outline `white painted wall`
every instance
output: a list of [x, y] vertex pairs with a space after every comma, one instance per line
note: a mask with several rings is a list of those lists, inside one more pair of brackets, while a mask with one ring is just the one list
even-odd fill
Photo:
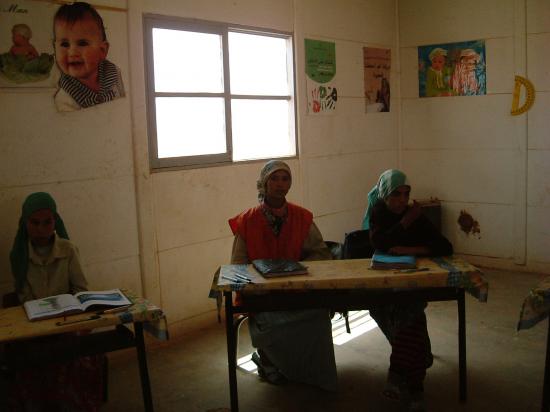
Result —
[[[543, 0], [466, 0], [458, 2], [451, 0], [398, 0], [402, 74], [402, 166], [413, 180], [415, 197], [435, 196], [443, 200], [443, 224], [445, 233], [453, 243], [457, 252], [468, 255], [476, 262], [525, 270], [550, 271], [550, 226], [548, 218], [550, 191], [547, 181], [549, 158], [548, 118], [550, 79], [548, 53], [550, 49], [550, 2]], [[417, 46], [478, 39], [486, 40], [487, 66], [487, 96], [444, 98], [418, 98]], [[514, 117], [510, 113], [515, 75], [525, 76], [533, 82], [537, 93], [535, 106], [526, 114]], [[466, 235], [458, 226], [457, 220], [461, 210], [469, 212], [480, 224], [481, 236]]]
[[[35, 191], [48, 191], [54, 196], [71, 238], [79, 247], [82, 260], [91, 288], [99, 289], [123, 286], [141, 293], [141, 285], [132, 146], [130, 98], [121, 99], [85, 110], [69, 113], [57, 113], [53, 103], [54, 89], [0, 89], [0, 211], [0, 294], [14, 289], [9, 264], [9, 254], [16, 231], [22, 203], [27, 195]], [[106, 28], [108, 39], [118, 39], [110, 45], [109, 58], [121, 68], [127, 91], [131, 97], [127, 48], [127, 13], [114, 11], [101, 11]], [[125, 1], [109, 1], [110, 6], [125, 7]]]
[[[345, 231], [359, 228], [365, 206], [368, 185], [386, 166], [397, 166], [397, 111], [367, 117], [364, 113], [362, 55], [362, 46], [396, 47], [394, 3], [383, 0], [358, 1], [301, 0], [173, 1], [160, 2], [135, 1], [129, 2], [129, 28], [134, 127], [140, 231], [140, 239], [146, 294], [162, 304], [174, 329], [190, 323], [204, 315], [211, 317], [215, 302], [206, 299], [214, 270], [229, 261], [232, 238], [226, 219], [257, 203], [255, 183], [263, 162], [258, 162], [220, 167], [173, 171], [150, 174], [146, 153], [147, 147], [145, 94], [144, 83], [142, 15], [146, 13], [219, 21], [286, 31], [295, 33], [299, 142], [300, 158], [289, 161], [293, 174], [293, 186], [288, 198], [311, 209], [326, 239], [342, 240]], [[338, 91], [338, 109], [336, 115], [319, 117], [307, 115], [303, 39], [307, 38], [336, 41]], [[395, 68], [393, 90], [399, 90]]]
[[[460, 253], [508, 262], [522, 261], [522, 250], [528, 267], [549, 270], [550, 223], [544, 218], [550, 206], [550, 192], [546, 183], [550, 152], [547, 111], [550, 101], [549, 26], [550, 6], [546, 0], [398, 0], [399, 10], [391, 0], [292, 0], [116, 1], [105, 0], [103, 4], [126, 8], [128, 12], [102, 11], [109, 38], [116, 38], [109, 56], [121, 67], [128, 94], [126, 98], [75, 113], [57, 114], [52, 101], [53, 90], [12, 91], [0, 88], [0, 161], [0, 227], [4, 234], [0, 240], [0, 291], [11, 290], [8, 256], [23, 198], [32, 191], [45, 190], [54, 194], [73, 240], [79, 246], [92, 289], [120, 286], [135, 289], [163, 307], [174, 330], [213, 317], [214, 302], [206, 298], [214, 270], [229, 259], [232, 238], [226, 219], [256, 203], [255, 181], [263, 162], [208, 168], [150, 173], [148, 160], [142, 20], [143, 13], [222, 21], [295, 32], [299, 143], [300, 157], [289, 161], [295, 175], [289, 199], [310, 208], [326, 240], [342, 240], [344, 232], [359, 228], [369, 190], [383, 169], [401, 166], [414, 182], [414, 197], [436, 196], [443, 200], [445, 231]], [[486, 39], [488, 96], [418, 99], [416, 46], [424, 44]], [[304, 61], [304, 38], [336, 41], [338, 108], [333, 116], [307, 115]], [[392, 113], [364, 114], [362, 56], [363, 46], [392, 48]], [[512, 118], [509, 114], [514, 75], [523, 69], [537, 89], [537, 102], [528, 115]], [[481, 239], [459, 232], [456, 219], [463, 208], [480, 222]]]

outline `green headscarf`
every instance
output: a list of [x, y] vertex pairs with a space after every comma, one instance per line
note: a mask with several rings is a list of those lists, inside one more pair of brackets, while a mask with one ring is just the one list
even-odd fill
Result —
[[23, 203], [21, 216], [19, 220], [19, 224], [12, 249], [10, 253], [10, 259], [12, 274], [15, 278], [16, 292], [21, 291], [25, 283], [28, 269], [29, 252], [28, 245], [28, 234], [26, 228], [26, 224], [29, 217], [38, 210], [47, 209], [51, 210], [55, 218], [55, 230], [58, 236], [69, 240], [62, 218], [58, 215], [55, 201], [50, 194], [43, 192], [36, 192], [28, 196]]
[[406, 175], [402, 172], [396, 169], [388, 169], [380, 175], [378, 182], [371, 190], [368, 194], [368, 206], [363, 221], [362, 228], [366, 230], [370, 228], [370, 217], [374, 206], [379, 199], [385, 200], [394, 190], [403, 185], [410, 186], [407, 179]]

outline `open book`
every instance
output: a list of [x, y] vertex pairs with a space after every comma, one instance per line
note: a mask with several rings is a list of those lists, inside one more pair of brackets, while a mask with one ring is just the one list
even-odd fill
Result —
[[267, 278], [274, 277], [308, 274], [307, 267], [296, 261], [284, 259], [258, 259], [251, 262], [261, 275]]
[[416, 257], [412, 255], [392, 255], [384, 253], [376, 249], [372, 257], [371, 264], [372, 269], [412, 269], [416, 268]]
[[67, 294], [57, 295], [41, 299], [29, 301], [24, 303], [24, 307], [28, 317], [31, 321], [50, 318], [58, 316], [84, 312], [85, 311], [109, 307], [117, 307], [131, 305], [131, 301], [118, 289], [103, 291], [87, 291], [76, 293], [75, 295]]

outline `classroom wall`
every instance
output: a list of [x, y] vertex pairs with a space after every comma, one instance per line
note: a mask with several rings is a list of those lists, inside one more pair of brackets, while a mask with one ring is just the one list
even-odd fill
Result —
[[[402, 113], [401, 128], [403, 169], [409, 173], [414, 185], [414, 196], [440, 198], [443, 203], [443, 225], [445, 233], [453, 243], [457, 252], [468, 256], [475, 262], [526, 270], [549, 270], [550, 227], [545, 215], [548, 211], [549, 201], [546, 177], [548, 170], [548, 91], [550, 83], [548, 52], [550, 3], [543, 0], [467, 0], [459, 2], [448, 0], [399, 0], [399, 36], [402, 71]], [[487, 96], [418, 98], [417, 46], [480, 39], [486, 41]], [[515, 74], [529, 78], [534, 83], [537, 93], [535, 107], [525, 115], [510, 116]], [[457, 222], [462, 210], [472, 216], [479, 224], [480, 233], [465, 233]]]
[[[293, 171], [293, 184], [288, 198], [311, 209], [320, 228], [326, 239], [342, 241], [345, 231], [359, 228], [365, 206], [368, 186], [384, 167], [397, 165], [397, 111], [370, 116], [364, 114], [362, 46], [377, 46], [395, 49], [395, 8], [393, 2], [348, 0], [337, 2], [325, 0], [307, 0], [175, 1], [162, 2], [134, 1], [129, 3], [129, 27], [131, 72], [133, 96], [132, 104], [136, 158], [136, 177], [141, 246], [146, 294], [161, 303], [175, 329], [213, 318], [214, 301], [206, 299], [216, 267], [229, 261], [232, 238], [226, 219], [257, 203], [255, 186], [263, 161], [218, 167], [150, 173], [146, 156], [147, 148], [145, 93], [144, 84], [142, 14], [147, 13], [219, 21], [281, 30], [295, 33], [298, 118], [300, 158], [288, 161]], [[338, 99], [338, 107], [333, 115], [320, 117], [307, 114], [303, 41], [305, 37], [336, 42]], [[394, 90], [398, 90], [398, 82], [394, 82]], [[398, 80], [394, 70], [393, 81]]]
[[[9, 254], [16, 231], [22, 203], [27, 195], [36, 191], [48, 191], [54, 196], [70, 237], [78, 246], [91, 289], [103, 289], [122, 286], [141, 292], [141, 283], [132, 144], [132, 129], [130, 97], [76, 112], [57, 113], [53, 101], [54, 88], [38, 89], [34, 88], [14, 89], [0, 88], [0, 210], [0, 293], [12, 292], [13, 286], [9, 263]], [[108, 39], [113, 39], [108, 57], [121, 68], [127, 92], [131, 96], [127, 47], [127, 12], [100, 10], [107, 30]], [[125, 8], [125, 1], [109, 1], [102, 4]], [[11, 36], [9, 27], [0, 27], [3, 36]], [[39, 2], [19, 3], [19, 7], [35, 5]], [[59, 5], [50, 4], [55, 10]]]
[[[111, 42], [110, 58], [121, 68], [128, 97], [74, 113], [56, 113], [52, 98], [55, 89], [0, 89], [0, 138], [4, 146], [0, 154], [0, 230], [0, 293], [12, 290], [8, 256], [23, 200], [29, 192], [44, 190], [53, 193], [72, 238], [79, 247], [91, 288], [125, 287], [143, 294], [164, 309], [174, 332], [215, 318], [213, 301], [206, 298], [215, 269], [229, 260], [232, 238], [226, 219], [256, 204], [255, 182], [263, 161], [226, 166], [150, 173], [148, 162], [142, 23], [143, 13], [222, 21], [295, 32], [299, 144], [300, 158], [288, 160], [294, 175], [289, 199], [311, 209], [325, 239], [341, 241], [345, 232], [359, 228], [366, 203], [366, 194], [387, 167], [403, 167], [413, 180], [415, 198], [437, 197], [443, 201], [444, 230], [460, 254], [494, 264], [509, 264], [519, 269], [550, 270], [548, 253], [550, 225], [544, 217], [550, 205], [546, 179], [550, 146], [547, 135], [550, 80], [548, 58], [550, 5], [544, 0], [492, 0], [455, 2], [448, 0], [271, 0], [145, 1], [104, 0], [96, 3], [117, 7], [123, 10], [101, 10]], [[477, 39], [487, 40], [487, 96], [418, 99], [416, 46]], [[333, 116], [318, 116], [307, 114], [304, 60], [304, 37], [336, 42], [338, 106]], [[363, 46], [392, 48], [392, 112], [366, 115], [363, 96]], [[534, 107], [526, 116], [509, 116], [514, 74], [524, 74], [534, 82], [538, 96]], [[455, 222], [463, 209], [479, 222], [481, 236], [465, 235]]]

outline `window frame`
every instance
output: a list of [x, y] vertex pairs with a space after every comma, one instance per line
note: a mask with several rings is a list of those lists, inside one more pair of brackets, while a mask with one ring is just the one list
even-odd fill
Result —
[[[293, 123], [294, 144], [295, 154], [276, 158], [298, 158], [298, 141], [296, 85], [295, 39], [293, 33], [269, 29], [195, 19], [179, 18], [147, 14], [143, 16], [144, 40], [145, 83], [149, 161], [151, 171], [160, 171], [168, 169], [186, 169], [262, 161], [267, 158], [233, 161], [233, 152], [232, 119], [231, 104], [233, 99], [279, 100], [285, 100], [289, 102], [289, 122]], [[153, 32], [154, 28], [216, 34], [221, 36], [222, 42], [223, 92], [219, 93], [201, 92], [156, 92], [154, 79]], [[156, 115], [156, 97], [220, 97], [224, 99], [225, 119], [226, 153], [212, 154], [158, 158], [158, 149]], [[253, 34], [286, 39], [289, 45], [287, 49], [287, 75], [289, 75], [289, 95], [252, 95], [230, 94], [229, 44], [228, 37], [230, 32]]]

